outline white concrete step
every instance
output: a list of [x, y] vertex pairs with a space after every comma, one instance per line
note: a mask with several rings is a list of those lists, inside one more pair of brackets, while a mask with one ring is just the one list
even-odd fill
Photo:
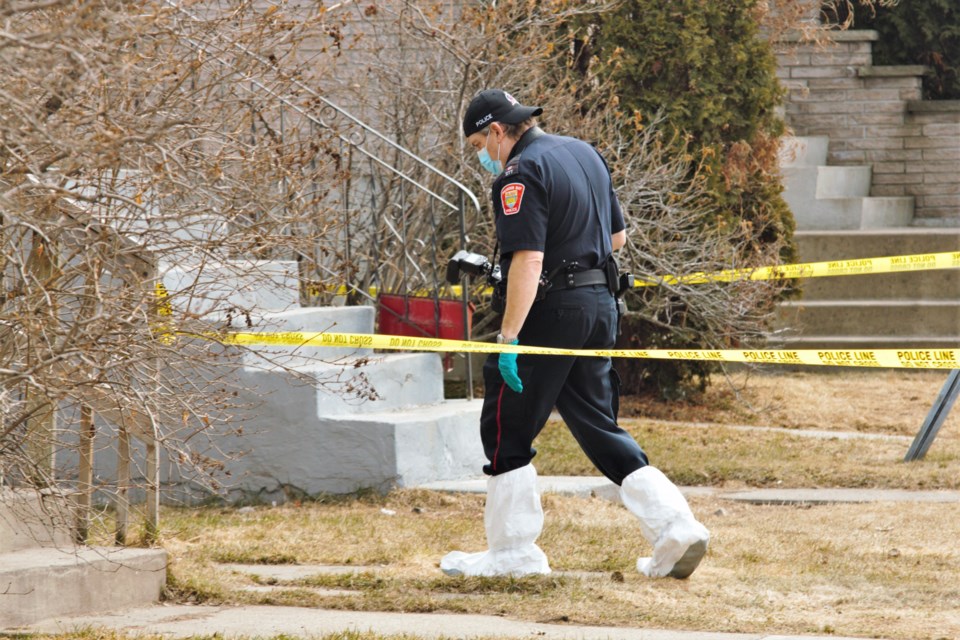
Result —
[[804, 196], [797, 198], [785, 192], [784, 197], [794, 214], [797, 230], [815, 229], [820, 230], [860, 229], [864, 197], [819, 199]]
[[[868, 230], [802, 231], [795, 234], [801, 262], [812, 262], [960, 251], [960, 228], [946, 229], [935, 229], [912, 227]], [[942, 269], [920, 272], [904, 272], [804, 279], [799, 282], [805, 300], [909, 299], [960, 299], [960, 269]]]
[[268, 369], [245, 368], [238, 382], [243, 389], [248, 389], [252, 397], [262, 399], [264, 406], [255, 410], [260, 413], [271, 411], [283, 412], [295, 406], [303, 409], [305, 416], [322, 417], [394, 411], [411, 405], [430, 404], [443, 401], [443, 367], [438, 353], [397, 353], [393, 354], [376, 354], [351, 362], [346, 365], [316, 363], [298, 368], [296, 372], [316, 378], [315, 384], [292, 373]]
[[0, 554], [35, 548], [65, 548], [74, 546], [72, 532], [75, 520], [75, 513], [64, 499], [42, 494], [34, 490], [20, 489], [16, 490], [0, 487]]
[[485, 460], [479, 436], [479, 417], [482, 401], [457, 400], [379, 413], [325, 418], [300, 426], [274, 424], [270, 432], [257, 435], [248, 434], [241, 443], [247, 450], [243, 474], [234, 473], [234, 483], [230, 488], [230, 500], [283, 501], [292, 497], [327, 493], [342, 494], [364, 489], [383, 491], [398, 486], [414, 486], [430, 481], [473, 477], [480, 473]]
[[786, 301], [777, 306], [777, 326], [798, 329], [801, 335], [816, 335], [928, 336], [933, 337], [954, 335], [960, 342], [960, 301], [953, 299], [934, 300], [810, 300]]
[[915, 201], [914, 197], [870, 197], [864, 199], [859, 229], [879, 229], [901, 227], [905, 227], [911, 224], [914, 215]]
[[770, 348], [781, 349], [865, 350], [880, 349], [960, 349], [960, 339], [955, 335], [942, 335], [938, 336], [914, 335], [879, 336], [860, 333], [845, 335], [838, 334], [808, 335], [789, 333], [780, 333], [771, 337], [769, 342]]
[[298, 267], [296, 261], [238, 260], [225, 263], [183, 264], [160, 264], [159, 274], [168, 296], [168, 301], [175, 313], [187, 313], [210, 323], [223, 324], [229, 320], [231, 326], [240, 327], [261, 325], [266, 314], [299, 308]]
[[[931, 271], [857, 275], [800, 280], [804, 299], [781, 303], [778, 307], [777, 333], [770, 338], [773, 347], [798, 349], [955, 348], [960, 344], [960, 311], [956, 301], [960, 299], [960, 270], [944, 269]], [[960, 229], [900, 228], [800, 232], [795, 235], [802, 263], [902, 255], [960, 251]]]
[[938, 229], [915, 227], [910, 228], [859, 230], [844, 230], [828, 231], [822, 230], [798, 231], [794, 236], [799, 248], [801, 261], [811, 262], [915, 254], [950, 252], [960, 251], [960, 227]]
[[784, 197], [793, 212], [798, 230], [835, 230], [876, 229], [908, 226], [913, 219], [914, 201], [913, 197], [862, 197], [809, 199], [785, 192]]
[[817, 173], [815, 197], [819, 199], [859, 197], [867, 197], [870, 193], [872, 174], [872, 168], [868, 166], [817, 166]]
[[909, 226], [913, 219], [915, 202], [913, 197], [871, 197], [872, 170], [870, 166], [826, 166], [828, 137], [805, 138], [784, 138], [780, 158], [784, 188], [783, 197], [793, 213], [798, 230], [878, 229]]
[[817, 184], [820, 166], [786, 166], [781, 168], [782, 181], [784, 186], [783, 197], [794, 211], [799, 210], [806, 206], [816, 202]]
[[945, 269], [921, 272], [901, 272], [885, 274], [865, 274], [803, 279], [799, 281], [804, 300], [849, 300], [868, 299], [881, 300], [940, 299], [949, 298], [960, 299], [960, 269]]
[[[111, 225], [120, 233], [150, 250], [168, 251], [184, 242], [205, 243], [226, 240], [231, 234], [231, 224], [221, 215], [205, 213], [166, 215], [156, 192], [155, 178], [152, 173], [130, 168], [114, 171], [109, 178], [96, 179], [92, 182], [77, 182], [67, 179], [66, 188], [85, 196], [100, 199], [104, 188], [141, 203], [137, 208], [118, 207], [111, 209]], [[88, 200], [67, 199], [79, 208], [97, 214]], [[188, 260], [193, 256], [183, 249], [183, 259]]]
[[158, 601], [166, 581], [167, 554], [161, 549], [76, 547], [68, 549], [26, 549], [0, 555], [0, 582], [3, 586], [3, 594], [0, 598], [0, 628], [5, 631], [57, 616], [100, 613], [150, 604]]
[[[243, 368], [227, 386], [243, 390], [231, 412], [229, 428], [220, 428], [212, 441], [214, 448], [208, 454], [225, 463], [224, 471], [217, 478], [231, 500], [285, 500], [284, 495], [348, 492], [363, 488], [382, 490], [392, 483], [402, 484], [417, 471], [420, 477], [451, 478], [478, 473], [476, 459], [466, 464], [461, 441], [478, 433], [480, 401], [445, 401], [443, 395], [443, 373], [439, 354], [429, 353], [374, 354], [350, 367], [317, 364], [292, 371]], [[160, 463], [165, 502], [192, 503], [210, 496], [167, 457]], [[116, 478], [116, 455], [103, 455], [96, 458], [97, 479], [107, 483]], [[113, 426], [97, 422], [102, 438], [112, 434]], [[63, 468], [76, 468], [75, 456], [58, 461]], [[142, 446], [136, 442], [134, 458], [142, 460]], [[320, 380], [316, 384], [299, 374], [308, 374]], [[429, 465], [421, 465], [424, 456], [434, 461]]]
[[827, 164], [829, 137], [825, 136], [799, 136], [795, 137], [785, 136], [781, 141], [781, 146], [779, 151], [780, 167], [815, 167]]
[[[370, 334], [374, 332], [375, 310], [372, 306], [355, 306], [351, 307], [314, 307], [298, 308], [280, 312], [264, 314], [261, 323], [253, 327], [238, 326], [239, 330], [268, 333], [279, 332], [324, 332]], [[354, 358], [366, 357], [372, 354], [372, 349], [314, 347], [275, 345], [253, 345], [243, 352], [244, 366], [262, 368], [289, 368], [308, 367], [323, 362], [332, 363]]]

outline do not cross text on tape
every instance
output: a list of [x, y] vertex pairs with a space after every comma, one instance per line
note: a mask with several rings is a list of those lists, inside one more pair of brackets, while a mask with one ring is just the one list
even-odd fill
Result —
[[[297, 347], [356, 348], [419, 351], [489, 353], [505, 352], [544, 355], [716, 361], [728, 362], [861, 367], [929, 369], [960, 369], [960, 349], [948, 349], [770, 350], [718, 350], [692, 349], [604, 350], [562, 349], [521, 345], [499, 345], [473, 341], [366, 334], [352, 334], [321, 332], [232, 332], [217, 336], [208, 336], [228, 344]], [[695, 273], [683, 276], [663, 276], [650, 280], [637, 279], [636, 287], [730, 281], [825, 277], [960, 268], [960, 251], [843, 260], [740, 269], [732, 269], [709, 273]]]
[[299, 347], [354, 348], [411, 351], [491, 353], [506, 352], [512, 353], [559, 356], [588, 356], [651, 359], [691, 360], [727, 362], [887, 368], [934, 369], [960, 369], [960, 349], [793, 350], [748, 350], [642, 349], [636, 350], [602, 349], [597, 350], [552, 348], [523, 345], [503, 345], [472, 341], [383, 335], [318, 332], [231, 332], [219, 338], [227, 344]]

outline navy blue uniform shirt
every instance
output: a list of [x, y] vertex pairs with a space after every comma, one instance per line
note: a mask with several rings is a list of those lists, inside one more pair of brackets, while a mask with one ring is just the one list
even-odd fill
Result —
[[547, 134], [535, 127], [525, 132], [516, 143], [502, 172], [493, 183], [492, 191], [497, 235], [502, 253], [501, 266], [505, 277], [508, 273], [511, 254], [519, 250], [544, 251], [544, 270], [550, 272], [564, 262], [578, 262], [580, 270], [599, 268], [612, 252], [610, 236], [625, 228], [622, 211], [613, 189], [608, 168], [601, 156], [590, 144], [574, 138]]

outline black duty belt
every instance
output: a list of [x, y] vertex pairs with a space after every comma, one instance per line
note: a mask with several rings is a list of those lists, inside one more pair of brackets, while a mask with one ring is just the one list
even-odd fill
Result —
[[603, 285], [608, 285], [605, 271], [601, 269], [593, 269], [589, 270], [566, 273], [562, 273], [555, 276], [551, 279], [552, 286], [551, 290], [570, 289], [586, 286], [602, 284]]

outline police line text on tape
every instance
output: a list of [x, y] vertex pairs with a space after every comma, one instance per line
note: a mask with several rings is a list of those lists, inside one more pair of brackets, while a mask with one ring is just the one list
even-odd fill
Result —
[[673, 350], [562, 349], [521, 345], [503, 345], [470, 341], [383, 335], [306, 332], [265, 333], [255, 332], [236, 332], [223, 335], [219, 339], [228, 344], [300, 347], [328, 347], [444, 352], [496, 353], [500, 352], [560, 356], [581, 356], [711, 361], [829, 366], [932, 369], [960, 369], [960, 349], [887, 349], [865, 350]]

